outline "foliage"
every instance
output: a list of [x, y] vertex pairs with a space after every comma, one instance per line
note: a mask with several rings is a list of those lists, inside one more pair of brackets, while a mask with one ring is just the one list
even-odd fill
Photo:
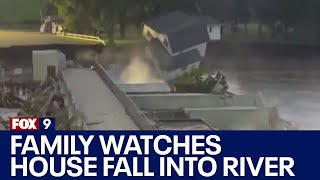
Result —
[[177, 92], [181, 92], [186, 93], [186, 92], [193, 93], [208, 93], [211, 91], [212, 87], [205, 84], [205, 81], [203, 80], [203, 76], [207, 74], [206, 73], [200, 69], [195, 69], [185, 74], [178, 78], [173, 81], [173, 85], [175, 86]]
[[121, 38], [125, 38], [127, 25], [135, 25], [139, 30], [141, 27], [141, 23], [154, 17], [175, 10], [181, 10], [191, 14], [199, 13], [213, 17], [226, 23], [233, 24], [232, 28], [238, 29], [238, 24], [244, 24], [246, 29], [246, 24], [256, 22], [259, 24], [259, 34], [261, 34], [263, 25], [269, 27], [272, 31], [273, 36], [277, 34], [286, 37], [291, 29], [302, 29], [306, 32], [311, 29], [320, 35], [320, 26], [317, 22], [320, 17], [320, 4], [318, 0], [50, 0], [57, 8], [59, 13], [64, 19], [67, 27], [70, 31], [83, 32], [99, 33], [103, 31], [108, 34], [108, 39], [113, 43], [115, 27], [119, 25], [120, 29]]
[[205, 72], [200, 69], [195, 69], [191, 71], [178, 78], [173, 82], [178, 83], [188, 83], [192, 84], [194, 83], [198, 83], [202, 81], [202, 76], [206, 74]]

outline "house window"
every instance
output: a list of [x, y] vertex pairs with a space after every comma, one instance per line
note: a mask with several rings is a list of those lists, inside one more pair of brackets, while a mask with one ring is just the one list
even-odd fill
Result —
[[163, 43], [166, 47], [169, 47], [169, 44], [166, 38], [165, 40], [164, 38]]
[[209, 26], [209, 31], [211, 34], [212, 30], [212, 26]]

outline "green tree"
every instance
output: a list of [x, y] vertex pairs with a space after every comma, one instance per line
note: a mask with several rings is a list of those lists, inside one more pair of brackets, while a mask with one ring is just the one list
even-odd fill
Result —
[[288, 36], [288, 33], [289, 27], [296, 27], [299, 22], [306, 20], [303, 18], [305, 11], [304, 11], [307, 4], [305, 3], [308, 1], [294, 0], [280, 0], [278, 1], [277, 2], [278, 12], [278, 16], [283, 25], [283, 29], [284, 35], [287, 40]]
[[118, 20], [119, 24], [120, 34], [121, 39], [125, 39], [126, 37], [127, 19], [128, 21], [127, 15], [127, 11], [130, 9], [128, 5], [130, 4], [131, 5], [130, 1], [126, 0], [118, 0], [117, 2]]
[[110, 44], [114, 42], [114, 26], [116, 22], [117, 0], [80, 0], [82, 1], [76, 0], [50, 0], [57, 8], [60, 16], [62, 16], [65, 22], [65, 25], [69, 31], [80, 33], [86, 33], [94, 31], [100, 31], [100, 28], [107, 33]]
[[68, 31], [76, 32], [79, 33], [83, 33], [88, 31], [91, 27], [92, 26], [87, 26], [88, 22], [90, 25], [90, 22], [89, 18], [85, 4], [86, 1], [70, 0], [51, 0], [52, 4], [56, 6], [58, 10], [59, 15], [64, 19], [64, 23]]
[[244, 24], [246, 33], [247, 31], [247, 25], [250, 19], [249, 4], [249, 0], [233, 0], [232, 5], [232, 18], [235, 24], [235, 28], [238, 29], [238, 24], [239, 22]]

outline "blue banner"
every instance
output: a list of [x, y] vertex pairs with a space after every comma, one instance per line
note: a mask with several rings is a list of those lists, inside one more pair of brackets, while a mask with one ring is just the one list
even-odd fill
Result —
[[1, 166], [0, 171], [1, 179], [36, 179], [40, 178], [49, 179], [61, 178], [68, 179], [76, 178], [78, 179], [103, 178], [114, 179], [122, 178], [127, 179], [139, 179], [143, 178], [150, 179], [206, 179], [211, 178], [224, 179], [254, 179], [258, 177], [262, 179], [301, 179], [308, 180], [319, 179], [318, 175], [320, 158], [320, 149], [319, 145], [320, 131], [0, 131], [0, 160]]

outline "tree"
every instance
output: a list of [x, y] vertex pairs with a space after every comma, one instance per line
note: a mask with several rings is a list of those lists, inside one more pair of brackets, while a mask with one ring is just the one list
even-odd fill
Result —
[[320, 40], [320, 24], [318, 23], [320, 16], [320, 10], [319, 12], [320, 6], [320, 1], [316, 0], [307, 0], [306, 2], [306, 6], [304, 12], [304, 17], [305, 21], [300, 25], [306, 29], [306, 33], [309, 37], [310, 35], [313, 37], [312, 39], [317, 41]]
[[89, 6], [93, 12], [94, 10], [95, 12], [95, 16], [94, 17], [99, 20], [99, 21], [102, 26], [103, 30], [107, 33], [108, 41], [109, 44], [114, 44], [114, 28], [116, 21], [116, 4], [117, 0], [91, 0], [91, 7]]
[[285, 38], [288, 39], [288, 33], [289, 27], [296, 27], [296, 26], [299, 22], [303, 21], [304, 8], [306, 7], [306, 2], [308, 1], [294, 0], [280, 0], [282, 1], [277, 1], [278, 13], [278, 17], [282, 23], [283, 25], [283, 30]]
[[121, 39], [125, 39], [126, 37], [127, 18], [127, 11], [129, 8], [129, 1], [127, 0], [118, 0], [117, 2], [118, 16], [117, 14], [118, 18], [119, 25], [120, 31], [120, 35]]
[[55, 7], [56, 6], [58, 10], [59, 15], [64, 19], [64, 23], [68, 31], [76, 32], [80, 32], [79, 33], [88, 31], [91, 27], [86, 25], [91, 23], [90, 22], [89, 18], [90, 19], [87, 12], [85, 4], [86, 1], [70, 0], [51, 0], [51, 1]]
[[247, 32], [247, 25], [249, 21], [250, 17], [249, 6], [249, 0], [233, 0], [232, 5], [232, 9], [233, 15], [232, 13], [232, 18], [235, 24], [235, 28], [238, 29], [238, 24], [239, 22], [243, 23], [245, 27], [245, 31]]
[[109, 42], [113, 44], [114, 36], [114, 27], [116, 20], [115, 21], [116, 15], [116, 8], [115, 10], [117, 0], [80, 0], [82, 1], [76, 0], [50, 0], [57, 8], [60, 16], [62, 16], [65, 22], [65, 25], [69, 31], [83, 33], [85, 32], [100, 31], [100, 27], [108, 34]]
[[260, 37], [262, 34], [262, 26], [268, 24], [273, 24], [276, 19], [275, 8], [275, 1], [278, 1], [276, 0], [251, 0], [249, 3], [253, 10], [253, 17], [258, 23], [258, 33]]

